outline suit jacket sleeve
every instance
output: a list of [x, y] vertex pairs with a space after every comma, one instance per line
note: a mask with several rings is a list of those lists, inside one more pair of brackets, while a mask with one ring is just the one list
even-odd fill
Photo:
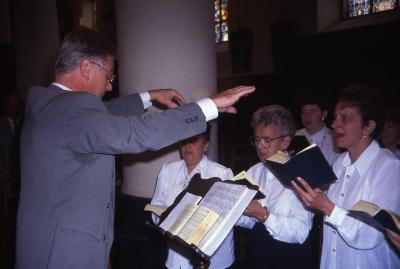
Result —
[[64, 121], [62, 134], [64, 146], [75, 152], [86, 154], [91, 154], [95, 153], [106, 154], [139, 153], [148, 150], [156, 150], [188, 137], [198, 134], [206, 130], [206, 122], [205, 117], [198, 105], [194, 103], [172, 109], [167, 110], [161, 113], [151, 113], [145, 116], [140, 117], [115, 115], [109, 114], [102, 102], [96, 98], [89, 95], [82, 95], [71, 103], [71, 107], [64, 117]]
[[128, 115], [137, 116], [141, 115], [144, 111], [144, 108], [142, 100], [139, 94], [135, 93], [135, 94], [128, 95], [113, 99], [110, 101], [104, 102], [105, 106], [106, 106], [109, 113], [115, 115]]

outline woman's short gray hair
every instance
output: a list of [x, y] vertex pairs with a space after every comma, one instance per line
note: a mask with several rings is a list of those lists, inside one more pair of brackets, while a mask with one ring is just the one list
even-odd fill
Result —
[[291, 112], [287, 109], [279, 105], [271, 105], [265, 106], [260, 108], [253, 113], [251, 125], [253, 129], [254, 128], [259, 125], [266, 126], [270, 124], [274, 124], [279, 126], [281, 130], [281, 135], [288, 135], [293, 136], [296, 130], [296, 124], [293, 116]]

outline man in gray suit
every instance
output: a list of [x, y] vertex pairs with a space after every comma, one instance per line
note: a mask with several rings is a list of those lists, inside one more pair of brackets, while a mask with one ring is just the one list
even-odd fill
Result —
[[[26, 116], [21, 138], [21, 161], [22, 181], [17, 230], [17, 254], [16, 269], [40, 269], [44, 268], [65, 269], [99, 269], [107, 267], [108, 254], [112, 243], [114, 214], [114, 154], [137, 153], [149, 150], [156, 150], [182, 139], [193, 136], [206, 130], [206, 122], [218, 116], [218, 112], [237, 112], [232, 105], [241, 97], [255, 91], [254, 87], [237, 87], [193, 103], [177, 107], [175, 102], [184, 103], [184, 98], [175, 90], [152, 90], [148, 92], [121, 97], [106, 103], [100, 100], [106, 91], [112, 90], [114, 53], [113, 49], [94, 32], [83, 28], [69, 34], [61, 46], [55, 68], [56, 74], [55, 82], [47, 88], [38, 87], [30, 89], [26, 104]], [[173, 108], [160, 113], [153, 113], [144, 117], [138, 117], [152, 100]]]

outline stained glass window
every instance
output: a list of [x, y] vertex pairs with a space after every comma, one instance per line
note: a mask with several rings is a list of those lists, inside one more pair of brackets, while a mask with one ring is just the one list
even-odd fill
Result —
[[224, 42], [229, 40], [228, 27], [228, 0], [215, 0], [215, 31], [215, 39], [216, 43]]
[[384, 11], [392, 10], [396, 8], [396, 3], [400, 1], [398, 0], [349, 0], [347, 1], [348, 5], [348, 16], [350, 17], [354, 17], [364, 15], [381, 12]]
[[374, 0], [373, 3], [373, 12], [379, 12], [383, 11], [390, 10], [394, 9], [396, 6], [396, 0]]

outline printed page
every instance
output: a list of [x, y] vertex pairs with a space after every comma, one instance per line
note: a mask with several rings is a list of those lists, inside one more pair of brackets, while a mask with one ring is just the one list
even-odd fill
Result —
[[217, 213], [223, 218], [225, 217], [238, 201], [242, 194], [247, 188], [246, 186], [226, 183], [221, 182], [217, 182], [213, 184], [213, 185], [205, 196], [198, 205], [211, 209]]
[[212, 210], [201, 206], [198, 206], [197, 210], [191, 216], [189, 220], [187, 221], [178, 234], [178, 236], [184, 240], [189, 244], [193, 244], [197, 245], [218, 219], [219, 215]]
[[269, 157], [268, 160], [271, 161], [282, 164], [287, 162], [290, 158], [290, 156], [284, 152], [280, 151], [278, 151], [278, 152]]
[[367, 212], [369, 215], [374, 216], [380, 209], [379, 207], [374, 204], [373, 204], [369, 202], [363, 201], [365, 200], [361, 200], [356, 203], [356, 204], [352, 206], [351, 210], [362, 211]]
[[[181, 218], [180, 216], [185, 209], [188, 210], [187, 205], [197, 205], [198, 203], [202, 198], [201, 196], [194, 195], [190, 193], [187, 192], [181, 200], [169, 214], [166, 218], [159, 226], [161, 228], [165, 231], [170, 231], [171, 233], [171, 228], [174, 223], [180, 219], [180, 221], [187, 221], [187, 218], [186, 220]], [[191, 212], [186, 211], [186, 214], [189, 214]], [[194, 211], [193, 209], [192, 214]]]
[[246, 189], [241, 195], [233, 207], [223, 218], [219, 218], [216, 224], [212, 228], [209, 232], [197, 246], [206, 254], [210, 256], [215, 252], [222, 243], [237, 221], [249, 204], [256, 194], [257, 192], [256, 190], [248, 189]]
[[198, 207], [198, 205], [196, 204], [187, 204], [183, 210], [182, 210], [180, 215], [177, 217], [175, 221], [172, 225], [168, 230], [170, 232], [174, 235], [177, 235], [185, 225], [192, 216]]

